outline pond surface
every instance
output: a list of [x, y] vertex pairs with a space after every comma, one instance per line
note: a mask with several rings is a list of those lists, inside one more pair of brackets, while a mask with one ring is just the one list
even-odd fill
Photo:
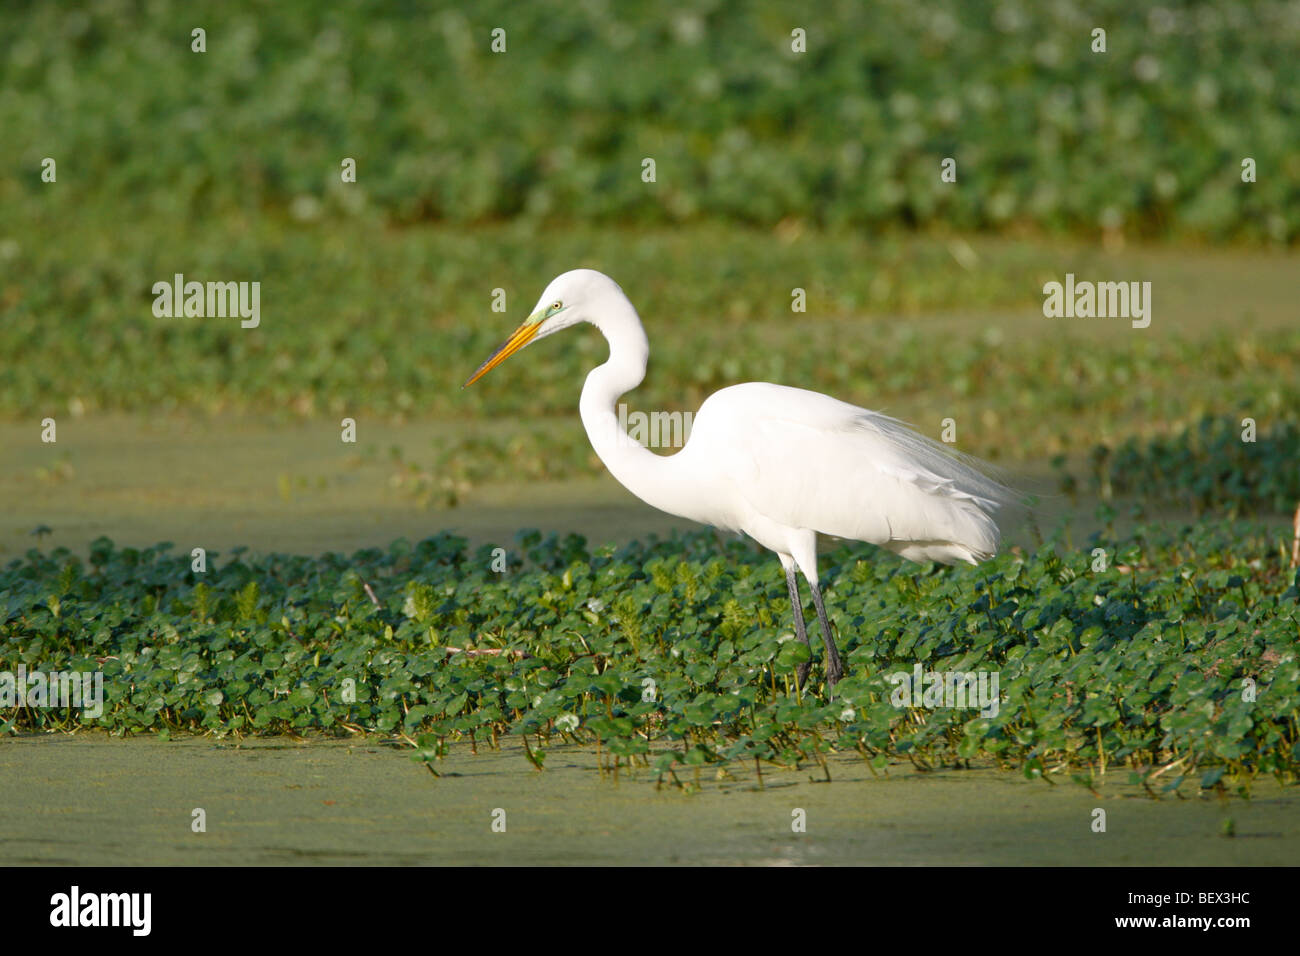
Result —
[[[1150, 800], [1113, 773], [1097, 797], [1067, 779], [1052, 785], [994, 769], [919, 772], [902, 762], [876, 778], [857, 756], [832, 757], [829, 782], [816, 764], [797, 770], [764, 769], [762, 790], [751, 768], [738, 767], [724, 780], [706, 768], [698, 779], [678, 777], [688, 789], [664, 785], [647, 769], [601, 775], [594, 750], [553, 748], [542, 772], [534, 771], [514, 741], [495, 751], [457, 746], [432, 775], [404, 749], [374, 740], [310, 740], [119, 739], [89, 734], [17, 738], [0, 742], [0, 865], [573, 864], [715, 864], [802, 865], [856, 864], [1289, 865], [1300, 859], [1300, 790], [1261, 781], [1250, 800], [1197, 797]], [[194, 809], [206, 812], [206, 833], [191, 832]], [[1092, 832], [1095, 808], [1106, 811], [1106, 833]], [[805, 811], [806, 833], [791, 832], [796, 809]], [[492, 831], [496, 810], [504, 810], [505, 832]], [[1235, 836], [1222, 835], [1229, 819]]]

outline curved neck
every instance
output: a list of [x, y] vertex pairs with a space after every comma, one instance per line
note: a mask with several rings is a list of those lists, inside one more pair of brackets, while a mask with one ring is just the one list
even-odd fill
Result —
[[619, 397], [639, 385], [644, 380], [649, 352], [648, 340], [635, 309], [625, 299], [616, 305], [610, 302], [599, 321], [594, 322], [608, 341], [610, 358], [587, 375], [580, 399], [580, 414], [593, 449], [614, 477], [637, 497], [661, 510], [688, 518], [689, 485], [675, 464], [676, 456], [661, 456], [654, 454], [629, 436], [620, 423], [616, 408]]

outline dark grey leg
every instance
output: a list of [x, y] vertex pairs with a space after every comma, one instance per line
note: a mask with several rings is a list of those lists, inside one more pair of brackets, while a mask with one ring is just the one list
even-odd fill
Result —
[[[810, 642], [806, 631], [795, 568], [791, 566], [785, 568], [786, 578], [793, 611], [797, 638], [803, 643], [810, 648]], [[796, 677], [799, 688], [805, 686], [810, 667], [811, 660], [798, 665]]]
[[829, 689], [833, 689], [835, 685], [843, 675], [843, 669], [836, 645], [833, 638], [821, 595], [818, 586], [810, 581], [811, 589], [827, 652], [826, 669]]

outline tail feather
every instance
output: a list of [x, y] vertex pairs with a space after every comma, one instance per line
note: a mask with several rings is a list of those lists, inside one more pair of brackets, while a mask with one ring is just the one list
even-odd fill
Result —
[[877, 467], [915, 489], [911, 499], [910, 517], [891, 522], [889, 539], [881, 544], [912, 561], [930, 560], [948, 564], [964, 561], [974, 564], [992, 557], [998, 550], [1001, 534], [994, 516], [1017, 498], [1013, 490], [985, 473], [988, 466], [974, 458], [949, 449], [921, 435], [902, 422], [874, 412], [865, 412], [856, 424], [874, 436], [885, 453], [876, 463]]

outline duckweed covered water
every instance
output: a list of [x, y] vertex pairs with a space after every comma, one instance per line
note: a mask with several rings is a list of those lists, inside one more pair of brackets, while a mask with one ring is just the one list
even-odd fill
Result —
[[[529, 769], [520, 744], [506, 741], [501, 752], [453, 747], [436, 780], [401, 751], [373, 740], [333, 741], [246, 740], [240, 746], [208, 739], [112, 739], [97, 733], [0, 741], [0, 865], [43, 863], [72, 865], [517, 864], [535, 863], [824, 865], [865, 864], [1287, 865], [1300, 855], [1300, 790], [1262, 783], [1250, 801], [1203, 798], [1154, 800], [1110, 774], [1097, 796], [1073, 786], [1050, 786], [992, 769], [923, 773], [897, 761], [875, 776], [856, 757], [830, 757], [831, 785], [818, 765], [793, 771], [766, 770], [761, 791], [752, 768], [739, 767], [720, 781], [715, 770], [702, 771], [700, 789], [657, 788], [646, 770], [602, 776], [591, 748], [556, 748], [543, 774]], [[196, 807], [206, 812], [206, 833], [191, 829]], [[1106, 833], [1092, 830], [1098, 807], [1106, 811]], [[805, 833], [793, 833], [794, 811], [804, 810]], [[495, 810], [504, 810], [504, 833], [492, 829]]]

